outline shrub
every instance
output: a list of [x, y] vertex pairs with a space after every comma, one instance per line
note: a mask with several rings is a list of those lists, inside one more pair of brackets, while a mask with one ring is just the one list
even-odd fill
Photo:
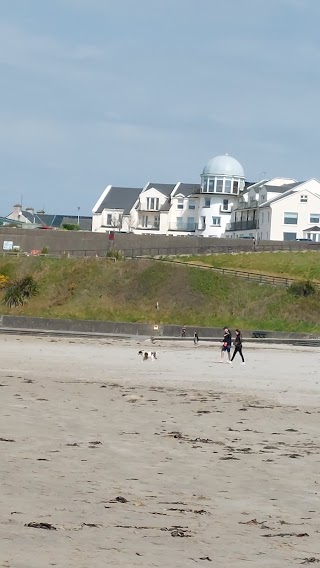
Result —
[[314, 294], [316, 290], [315, 286], [312, 282], [307, 280], [308, 281], [295, 282], [290, 285], [287, 290], [291, 294], [298, 297], [306, 297]]
[[27, 276], [19, 280], [14, 281], [6, 290], [3, 302], [10, 308], [19, 306], [20, 305], [22, 306], [30, 297], [35, 296], [38, 292], [38, 286], [33, 277], [31, 276]]
[[8, 283], [9, 279], [8, 277], [2, 274], [0, 274], [0, 288], [2, 288]]
[[63, 225], [62, 223], [62, 228], [66, 230], [73, 231], [75, 231], [80, 230], [80, 226], [77, 224], [64, 223]]
[[41, 251], [41, 254], [48, 254], [49, 250], [47, 246], [44, 246]]
[[112, 258], [119, 261], [122, 260], [126, 259], [125, 258], [124, 254], [120, 251], [116, 250], [110, 250], [106, 253], [106, 257], [108, 258]]

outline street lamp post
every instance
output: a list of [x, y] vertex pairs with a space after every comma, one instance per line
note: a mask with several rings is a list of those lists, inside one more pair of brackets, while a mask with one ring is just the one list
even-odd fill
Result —
[[77, 221], [78, 227], [80, 224], [80, 212], [79, 214], [80, 210], [80, 207], [78, 206], [77, 208], [78, 212], [78, 216]]

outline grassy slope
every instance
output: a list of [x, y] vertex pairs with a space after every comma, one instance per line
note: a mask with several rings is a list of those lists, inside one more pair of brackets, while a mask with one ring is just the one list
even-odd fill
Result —
[[320, 252], [311, 251], [301, 252], [280, 252], [264, 252], [228, 254], [222, 254], [192, 257], [188, 257], [188, 260], [199, 262], [213, 266], [218, 267], [241, 269], [245, 271], [259, 272], [267, 274], [288, 277], [294, 277], [298, 279], [307, 279], [320, 281]]
[[[320, 331], [320, 293], [308, 298], [292, 298], [285, 289], [256, 284], [194, 268], [144, 261], [129, 261], [113, 263], [107, 260], [89, 259], [52, 259], [27, 257], [16, 259], [0, 259], [0, 273], [13, 278], [32, 273], [40, 285], [40, 294], [22, 307], [10, 310], [2, 304], [0, 312], [47, 317], [105, 320], [173, 323], [200, 326], [218, 326], [229, 325], [234, 327], [300, 331]], [[160, 312], [155, 311], [155, 302], [159, 302]]]

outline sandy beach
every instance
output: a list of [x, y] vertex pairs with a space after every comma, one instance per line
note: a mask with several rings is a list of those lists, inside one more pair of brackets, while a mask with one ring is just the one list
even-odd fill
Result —
[[[245, 348], [246, 366], [236, 359], [233, 365], [218, 364], [219, 346], [160, 342], [155, 346], [137, 340], [100, 340], [37, 338], [0, 335], [1, 360], [0, 381], [1, 410], [0, 421], [1, 474], [0, 515], [0, 566], [7, 568], [42, 568], [53, 566], [60, 568], [151, 567], [184, 568], [198, 566], [279, 568], [320, 562], [320, 444], [319, 437], [320, 415], [319, 350], [304, 348]], [[158, 351], [159, 360], [144, 363], [137, 353], [140, 348]]]

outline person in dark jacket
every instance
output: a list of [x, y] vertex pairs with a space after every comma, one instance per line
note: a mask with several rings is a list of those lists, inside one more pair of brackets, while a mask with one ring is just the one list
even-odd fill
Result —
[[194, 345], [197, 345], [199, 341], [199, 338], [197, 330], [195, 330], [194, 333]]
[[224, 333], [222, 341], [221, 355], [221, 359], [220, 362], [223, 362], [224, 354], [226, 351], [228, 355], [228, 363], [231, 363], [230, 356], [230, 352], [232, 340], [232, 338], [230, 330], [226, 327], [224, 329]]
[[236, 335], [234, 343], [235, 348], [231, 359], [231, 363], [233, 360], [238, 352], [242, 360], [242, 364], [246, 363], [245, 362], [242, 351], [242, 340], [241, 331], [238, 329], [236, 329]]

